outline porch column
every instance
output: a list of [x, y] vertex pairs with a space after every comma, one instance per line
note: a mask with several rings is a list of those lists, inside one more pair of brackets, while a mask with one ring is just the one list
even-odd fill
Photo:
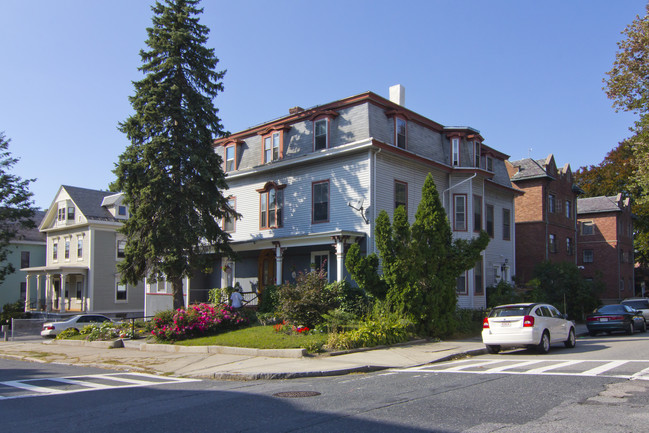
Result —
[[25, 301], [24, 310], [25, 312], [29, 311], [30, 301], [30, 276], [32, 275], [27, 274], [26, 277], [26, 288]]
[[275, 246], [275, 258], [276, 262], [275, 283], [277, 286], [281, 285], [283, 280], [282, 270], [283, 266], [282, 267], [283, 261], [283, 250], [279, 242], [272, 242]]
[[66, 310], [65, 307], [66, 298], [65, 293], [66, 282], [67, 278], [67, 274], [61, 272], [60, 277], [60, 281], [59, 302], [59, 307], [60, 313], [65, 313]]
[[46, 298], [46, 311], [51, 313], [52, 309], [53, 298], [52, 293], [52, 275], [48, 273], [46, 276], [45, 296]]
[[332, 238], [335, 240], [336, 257], [337, 275], [337, 281], [342, 283], [343, 279], [343, 273], [345, 254], [345, 244], [346, 236], [336, 236]]
[[41, 292], [42, 288], [41, 287], [41, 276], [40, 274], [36, 274], [36, 296], [37, 308], [38, 310], [42, 310], [44, 306], [42, 302]]

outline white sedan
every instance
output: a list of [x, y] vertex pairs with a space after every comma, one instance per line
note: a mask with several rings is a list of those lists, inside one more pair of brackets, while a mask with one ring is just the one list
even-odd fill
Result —
[[107, 317], [102, 315], [92, 314], [75, 315], [66, 320], [45, 323], [42, 328], [41, 335], [43, 337], [53, 337], [62, 331], [69, 328], [74, 328], [80, 331], [81, 329], [90, 324], [101, 323], [112, 320]]
[[482, 339], [488, 352], [494, 354], [504, 348], [523, 347], [534, 348], [541, 353], [548, 353], [551, 344], [562, 343], [568, 348], [573, 348], [576, 344], [576, 339], [574, 323], [568, 319], [566, 315], [562, 314], [552, 305], [540, 303], [521, 303], [500, 306], [493, 308], [488, 316], [483, 321]]

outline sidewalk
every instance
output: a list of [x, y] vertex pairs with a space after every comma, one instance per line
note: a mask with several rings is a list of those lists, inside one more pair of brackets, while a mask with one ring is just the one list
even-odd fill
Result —
[[[125, 341], [124, 348], [108, 348], [108, 342], [96, 342], [91, 345], [80, 342], [49, 340], [42, 342], [0, 342], [0, 358], [40, 362], [79, 365], [175, 376], [229, 380], [282, 379], [305, 377], [329, 376], [394, 368], [406, 368], [448, 360], [457, 357], [483, 354], [485, 350], [480, 338], [464, 340], [435, 342], [418, 342], [336, 355], [320, 355], [296, 357], [295, 350], [284, 351], [274, 351], [273, 356], [265, 356], [263, 352], [252, 352], [248, 349], [229, 348], [222, 350], [214, 349], [211, 354], [205, 347], [190, 347], [143, 344], [137, 341]], [[579, 335], [584, 335], [585, 326], [578, 324], [577, 329]]]

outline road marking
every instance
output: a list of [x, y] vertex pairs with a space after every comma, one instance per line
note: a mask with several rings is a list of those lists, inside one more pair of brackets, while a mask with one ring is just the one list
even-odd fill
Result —
[[[49, 395], [57, 395], [91, 391], [140, 387], [179, 383], [198, 382], [198, 379], [178, 378], [139, 373], [110, 373], [108, 374], [100, 374], [80, 376], [58, 377], [48, 377], [0, 382], [0, 400], [4, 400]], [[74, 389], [64, 389], [54, 386], [50, 387], [41, 385], [48, 382], [53, 382], [79, 387]], [[19, 395], [2, 395], [2, 386], [7, 387], [14, 392], [21, 390], [27, 392]], [[35, 382], [39, 383], [39, 385], [32, 384]], [[114, 383], [102, 383], [102, 381]]]
[[[402, 373], [441, 373], [530, 375], [580, 376], [618, 378], [633, 380], [649, 380], [649, 360], [573, 360], [537, 359], [524, 361], [502, 358], [500, 359], [488, 359], [478, 362], [474, 359], [466, 359], [435, 364], [430, 364], [409, 368], [388, 370], [391, 374]], [[623, 366], [621, 374], [611, 374], [607, 372]], [[534, 368], [524, 369], [528, 367], [535, 366], [543, 362], [545, 364]], [[568, 367], [572, 371], [556, 371]], [[592, 368], [593, 363], [601, 364]], [[491, 365], [495, 365], [490, 368], [482, 368]]]

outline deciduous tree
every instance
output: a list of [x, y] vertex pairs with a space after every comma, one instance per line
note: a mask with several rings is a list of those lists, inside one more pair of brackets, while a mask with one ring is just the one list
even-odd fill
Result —
[[120, 157], [115, 172], [117, 179], [112, 188], [124, 192], [126, 202], [130, 207], [130, 217], [121, 230], [128, 238], [124, 261], [118, 266], [124, 281], [134, 284], [146, 277], [156, 279], [163, 276], [173, 283], [174, 309], [183, 305], [182, 278], [210, 268], [214, 258], [206, 253], [232, 256], [228, 234], [221, 229], [218, 222], [227, 217], [236, 217], [236, 213], [228, 206], [224, 192], [227, 188], [221, 158], [212, 150], [213, 139], [225, 134], [213, 100], [223, 89], [222, 81], [225, 71], [215, 71], [218, 61], [213, 49], [205, 47], [210, 29], [199, 23], [198, 15], [204, 10], [198, 8], [199, 0], [166, 0], [153, 5], [153, 25], [148, 30], [147, 49], [141, 52], [143, 79], [134, 83], [135, 95], [129, 98], [135, 113], [118, 126], [126, 134], [131, 143]]

